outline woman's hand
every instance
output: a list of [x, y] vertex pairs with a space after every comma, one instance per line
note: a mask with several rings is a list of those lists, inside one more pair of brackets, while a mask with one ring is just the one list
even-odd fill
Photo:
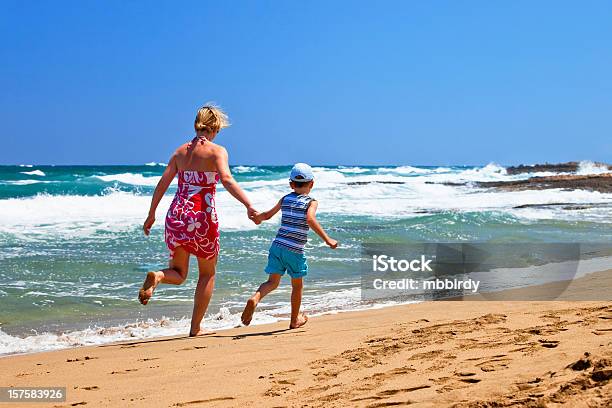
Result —
[[258, 225], [262, 222], [258, 218], [259, 213], [256, 209], [249, 205], [247, 208], [247, 215], [249, 219], [253, 221], [256, 225]]
[[150, 233], [150, 230], [153, 225], [155, 221], [155, 216], [151, 214], [150, 213], [144, 223], [143, 228], [144, 233], [147, 237]]

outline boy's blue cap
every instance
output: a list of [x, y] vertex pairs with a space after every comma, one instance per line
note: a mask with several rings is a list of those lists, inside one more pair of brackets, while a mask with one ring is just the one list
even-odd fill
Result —
[[292, 168], [290, 176], [290, 180], [295, 181], [301, 182], [310, 181], [314, 179], [312, 168], [308, 164], [304, 163], [297, 163]]

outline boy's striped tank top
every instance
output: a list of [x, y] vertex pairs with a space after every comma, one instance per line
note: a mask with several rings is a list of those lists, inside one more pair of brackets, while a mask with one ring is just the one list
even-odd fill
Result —
[[283, 197], [281, 204], [281, 213], [282, 211], [281, 226], [272, 244], [279, 245], [295, 252], [303, 253], [305, 245], [307, 241], [307, 236], [309, 228], [306, 217], [308, 207], [313, 198], [307, 195], [299, 195], [294, 192]]

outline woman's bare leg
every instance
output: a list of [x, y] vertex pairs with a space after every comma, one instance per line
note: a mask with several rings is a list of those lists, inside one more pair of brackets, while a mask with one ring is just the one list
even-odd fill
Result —
[[291, 281], [292, 285], [291, 302], [291, 316], [290, 329], [298, 328], [306, 324], [308, 320], [307, 316], [301, 313], [300, 312], [301, 302], [302, 298], [303, 282], [302, 278], [292, 278]]
[[144, 305], [146, 305], [152, 296], [155, 289], [159, 283], [164, 283], [178, 285], [182, 284], [187, 277], [189, 264], [189, 253], [182, 248], [180, 247], [175, 249], [173, 258], [169, 261], [169, 268], [158, 271], [154, 271], [148, 272], [142, 287], [139, 292], [139, 301]]
[[256, 307], [260, 300], [268, 294], [277, 288], [280, 282], [282, 275], [278, 274], [269, 274], [269, 279], [265, 283], [261, 284], [253, 296], [248, 300], [244, 310], [241, 317], [241, 320], [243, 324], [248, 326], [250, 323]]
[[210, 260], [198, 258], [199, 273], [199, 277], [194, 296], [194, 305], [191, 323], [190, 336], [197, 336], [205, 333], [200, 327], [201, 322], [207, 310], [214, 288], [217, 257]]

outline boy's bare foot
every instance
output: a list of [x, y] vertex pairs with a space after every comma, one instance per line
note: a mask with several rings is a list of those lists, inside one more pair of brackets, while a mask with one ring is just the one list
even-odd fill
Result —
[[247, 326], [249, 325], [252, 319], [257, 304], [253, 298], [250, 298], [247, 302], [247, 303], [241, 317], [241, 320], [244, 325]]
[[201, 329], [195, 333], [191, 332], [189, 333], [189, 337], [195, 337], [199, 336], [215, 334], [217, 332], [211, 331], [209, 331]]
[[142, 287], [139, 292], [138, 298], [141, 304], [146, 305], [152, 296], [155, 289], [159, 282], [157, 278], [157, 274], [152, 271], [148, 272]]
[[291, 323], [290, 325], [290, 329], [295, 329], [303, 326], [307, 323], [308, 319], [308, 318], [305, 314], [301, 313], [299, 313], [299, 314], [296, 321]]

